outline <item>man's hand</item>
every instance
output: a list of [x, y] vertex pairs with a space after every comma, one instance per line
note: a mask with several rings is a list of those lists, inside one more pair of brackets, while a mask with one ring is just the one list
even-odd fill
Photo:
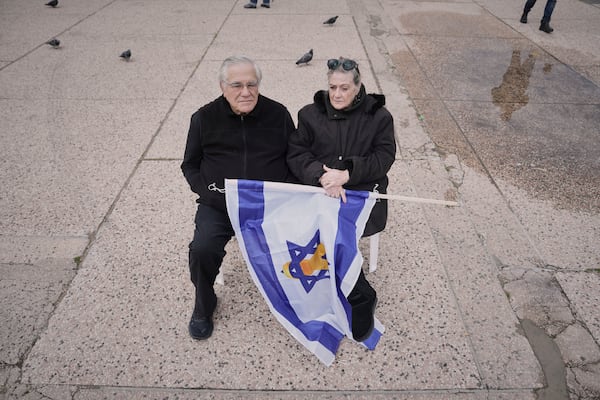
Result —
[[348, 170], [339, 170], [327, 167], [326, 165], [323, 165], [324, 173], [319, 180], [322, 186], [325, 190], [327, 195], [331, 197], [337, 198], [341, 197], [343, 202], [346, 203], [345, 189], [344, 191], [343, 185], [348, 182], [349, 178], [349, 174]]

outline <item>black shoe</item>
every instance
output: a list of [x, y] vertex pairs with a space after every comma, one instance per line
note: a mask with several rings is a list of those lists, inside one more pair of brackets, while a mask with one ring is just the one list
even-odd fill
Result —
[[542, 22], [539, 28], [539, 30], [540, 30], [547, 33], [552, 33], [554, 29], [551, 27], [550, 27], [549, 23]]
[[189, 323], [188, 330], [190, 335], [193, 339], [200, 340], [208, 339], [212, 334], [213, 330], [213, 326], [212, 317], [201, 317], [199, 318], [192, 316]]
[[374, 329], [374, 314], [377, 303], [377, 297], [371, 300], [357, 305], [352, 305], [352, 334], [355, 341], [361, 342], [370, 337]]
[[524, 12], [521, 17], [520, 20], [520, 22], [526, 24], [527, 22], [527, 14], [528, 13]]
[[246, 4], [245, 3], [244, 8], [251, 9], [255, 9], [256, 7], [256, 5], [252, 3], [247, 3], [249, 4]]
[[270, 5], [268, 4], [263, 4], [265, 3], [261, 4], [261, 7], [268, 8], [270, 8]]

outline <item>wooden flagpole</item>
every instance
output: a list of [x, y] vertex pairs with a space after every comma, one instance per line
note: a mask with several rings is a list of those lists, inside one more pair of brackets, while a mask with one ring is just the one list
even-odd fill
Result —
[[[396, 200], [426, 204], [433, 204], [449, 206], [459, 206], [458, 202], [442, 200], [424, 198], [404, 196], [399, 195], [383, 194], [376, 192], [369, 192], [372, 197], [391, 200]], [[320, 193], [324, 194], [326, 193], [324, 188], [317, 186], [295, 184], [278, 182], [265, 182], [271, 190], [288, 191], [293, 191], [309, 193]], [[237, 180], [233, 179], [226, 179], [226, 181], [230, 181], [235, 185]]]
[[392, 200], [398, 200], [402, 201], [419, 203], [428, 204], [433, 204], [451, 206], [459, 206], [458, 202], [442, 200], [423, 198], [397, 195], [383, 194], [371, 192], [373, 193], [373, 197], [378, 198]]

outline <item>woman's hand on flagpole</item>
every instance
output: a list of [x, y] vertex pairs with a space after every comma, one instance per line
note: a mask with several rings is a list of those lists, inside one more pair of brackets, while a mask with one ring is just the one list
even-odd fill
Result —
[[344, 191], [343, 185], [348, 182], [349, 178], [349, 174], [348, 170], [341, 170], [330, 168], [323, 164], [324, 173], [319, 180], [322, 186], [325, 190], [327, 195], [331, 197], [337, 198], [341, 198], [344, 203], [346, 202], [345, 189]]
[[349, 181], [349, 174], [348, 170], [341, 170], [330, 168], [323, 164], [324, 173], [319, 180], [322, 186], [326, 189], [330, 187], [337, 186], [342, 186]]
[[330, 197], [337, 198], [341, 198], [344, 203], [346, 203], [346, 199], [345, 190], [343, 187], [339, 186], [334, 186], [336, 187], [331, 187], [327, 189], [325, 189], [325, 194]]

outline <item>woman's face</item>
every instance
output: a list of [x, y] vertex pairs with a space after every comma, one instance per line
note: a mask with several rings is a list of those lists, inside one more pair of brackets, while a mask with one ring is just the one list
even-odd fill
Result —
[[328, 81], [329, 87], [328, 93], [331, 105], [337, 110], [342, 110], [350, 106], [355, 97], [358, 93], [360, 88], [354, 83], [352, 70], [348, 72], [336, 70], [330, 76]]

